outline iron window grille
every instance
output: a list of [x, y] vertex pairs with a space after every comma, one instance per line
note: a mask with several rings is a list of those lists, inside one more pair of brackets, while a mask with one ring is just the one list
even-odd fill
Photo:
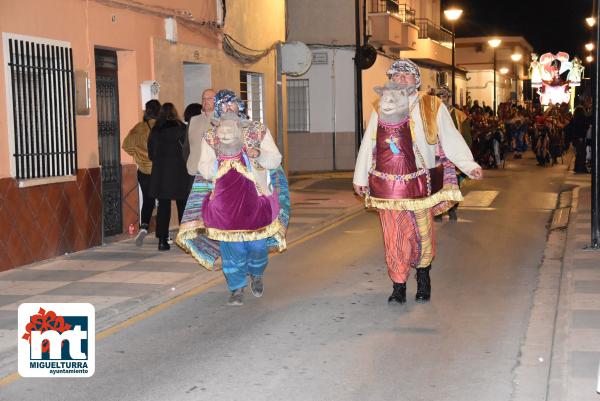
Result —
[[288, 115], [288, 132], [310, 132], [309, 83], [309, 79], [287, 79], [287, 93]]
[[77, 170], [75, 108], [75, 92], [72, 49], [69, 43], [4, 33], [4, 40], [10, 147], [11, 155], [11, 172], [18, 179], [29, 179], [75, 175]]
[[263, 99], [264, 95], [264, 81], [263, 74], [245, 71], [240, 71], [240, 93], [241, 99], [246, 103], [246, 113], [252, 121], [258, 121], [264, 124], [264, 103]]

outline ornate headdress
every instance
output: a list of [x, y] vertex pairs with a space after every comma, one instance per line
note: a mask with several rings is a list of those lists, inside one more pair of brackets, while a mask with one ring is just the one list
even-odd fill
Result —
[[417, 90], [421, 84], [421, 80], [419, 68], [415, 63], [408, 59], [401, 58], [395, 61], [387, 72], [388, 79], [392, 79], [393, 75], [400, 72], [409, 73], [415, 75], [416, 86]]
[[245, 108], [244, 102], [237, 96], [235, 92], [226, 89], [224, 90], [220, 90], [215, 96], [215, 104], [214, 113], [215, 117], [220, 118], [223, 113], [227, 111], [226, 106], [233, 103], [237, 105], [238, 109], [238, 114], [242, 119], [247, 118], [243, 112]]

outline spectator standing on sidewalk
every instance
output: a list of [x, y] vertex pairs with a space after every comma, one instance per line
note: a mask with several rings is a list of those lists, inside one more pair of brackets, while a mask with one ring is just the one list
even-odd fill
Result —
[[202, 94], [202, 112], [199, 114], [192, 117], [189, 122], [185, 146], [189, 149], [189, 155], [186, 161], [187, 170], [189, 175], [195, 177], [198, 173], [198, 162], [200, 157], [202, 140], [204, 135], [210, 128], [210, 122], [214, 112], [214, 105], [215, 91], [212, 89], [206, 89]]
[[142, 205], [139, 230], [136, 240], [136, 246], [142, 246], [144, 239], [148, 233], [150, 221], [155, 204], [155, 199], [150, 194], [149, 190], [152, 168], [152, 163], [148, 155], [148, 138], [150, 133], [156, 122], [161, 106], [158, 100], [152, 100], [146, 102], [143, 120], [135, 125], [129, 132], [123, 142], [122, 149], [134, 158], [134, 160], [138, 167], [137, 176], [138, 181], [142, 194]]
[[583, 107], [579, 106], [575, 108], [573, 118], [565, 128], [565, 131], [568, 132], [568, 136], [572, 141], [575, 151], [575, 158], [574, 173], [587, 173], [586, 162], [586, 136], [590, 123], [590, 119], [585, 115], [585, 111]]
[[169, 236], [169, 226], [171, 214], [171, 201], [176, 200], [178, 212], [178, 219], [180, 223], [189, 191], [190, 184], [183, 152], [183, 144], [186, 132], [186, 125], [180, 120], [173, 103], [166, 103], [162, 105], [158, 119], [150, 134], [148, 142], [148, 150], [149, 158], [153, 163], [150, 184], [150, 194], [158, 199], [157, 224], [157, 235], [159, 239], [158, 250], [163, 251], [169, 250], [170, 246], [168, 242]]

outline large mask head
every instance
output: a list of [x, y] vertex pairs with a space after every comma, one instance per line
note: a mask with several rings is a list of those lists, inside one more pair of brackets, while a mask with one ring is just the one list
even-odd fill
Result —
[[220, 119], [213, 119], [212, 124], [216, 127], [215, 132], [218, 139], [218, 145], [220, 152], [226, 155], [233, 155], [241, 151], [244, 145], [244, 135], [243, 128], [248, 125], [246, 120], [241, 120], [237, 113], [227, 112], [222, 114]]
[[381, 96], [379, 109], [380, 113], [380, 119], [386, 122], [393, 123], [401, 121], [409, 116], [409, 94], [412, 87], [409, 85], [400, 85], [394, 82], [388, 82], [382, 87], [375, 87], [374, 90]]

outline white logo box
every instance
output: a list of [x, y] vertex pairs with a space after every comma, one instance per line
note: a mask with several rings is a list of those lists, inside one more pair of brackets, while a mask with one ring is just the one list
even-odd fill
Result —
[[[22, 303], [18, 309], [18, 372], [23, 377], [91, 377], [95, 370], [95, 309], [93, 305], [88, 303]], [[62, 333], [55, 330], [49, 330], [43, 333], [36, 331], [31, 331], [31, 342], [23, 337], [27, 332], [27, 326], [31, 321], [31, 317], [39, 313], [41, 307], [46, 313], [53, 312], [59, 317], [87, 317], [87, 331], [75, 325]], [[41, 344], [43, 340], [50, 340], [49, 359], [41, 359], [41, 347], [34, 347], [35, 344]], [[71, 359], [61, 359], [61, 341], [69, 341], [69, 354]], [[87, 354], [81, 351], [82, 340], [87, 340]]]

